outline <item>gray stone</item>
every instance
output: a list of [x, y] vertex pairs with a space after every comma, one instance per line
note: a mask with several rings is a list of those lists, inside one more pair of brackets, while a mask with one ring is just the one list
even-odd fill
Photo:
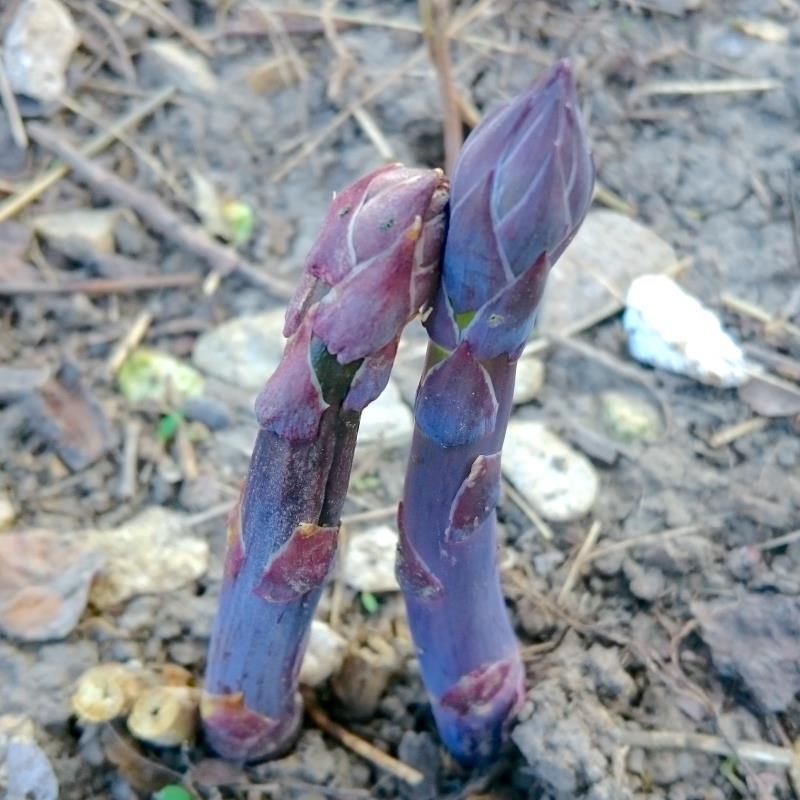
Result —
[[115, 227], [122, 214], [121, 209], [73, 209], [42, 214], [34, 218], [33, 223], [34, 231], [45, 239], [50, 246], [72, 259], [80, 260], [90, 255], [93, 251], [106, 254], [113, 253], [115, 249]]
[[273, 373], [281, 358], [285, 342], [282, 332], [284, 321], [284, 312], [281, 308], [269, 311], [234, 318], [201, 335], [194, 346], [193, 359], [195, 365], [203, 371], [230, 384], [255, 393], [262, 388], [267, 378]]
[[398, 748], [398, 755], [403, 762], [419, 770], [425, 776], [422, 783], [406, 791], [404, 795], [415, 800], [433, 800], [437, 795], [437, 782], [441, 767], [440, 753], [436, 742], [430, 733], [407, 730], [403, 735]]
[[724, 677], [740, 681], [749, 691], [762, 710], [770, 712], [783, 712], [793, 701], [800, 688], [800, 597], [763, 593], [747, 593], [733, 601], [721, 600], [693, 604], [692, 611], [700, 624], [703, 638], [710, 648], [715, 666]]
[[202, 396], [187, 397], [182, 409], [183, 413], [188, 420], [200, 422], [213, 431], [224, 429], [231, 424], [231, 416], [227, 406], [213, 398]]
[[4, 41], [4, 63], [9, 83], [15, 93], [25, 95], [45, 103], [59, 101], [66, 89], [66, 72], [71, 57], [80, 42], [80, 34], [68, 9], [58, 0], [24, 0], [17, 9], [7, 30]]
[[663, 573], [657, 568], [646, 568], [628, 557], [623, 564], [623, 570], [628, 582], [631, 593], [639, 599], [650, 602], [658, 598], [666, 590], [666, 583]]
[[503, 452], [502, 466], [504, 474], [525, 498], [542, 516], [551, 521], [566, 522], [580, 518], [590, 511], [595, 501], [599, 486], [598, 477], [591, 463], [581, 454], [575, 451], [539, 422], [527, 420], [512, 420], [509, 425]]

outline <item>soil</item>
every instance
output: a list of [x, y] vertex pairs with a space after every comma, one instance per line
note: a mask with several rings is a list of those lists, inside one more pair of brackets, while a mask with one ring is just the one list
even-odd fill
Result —
[[[754, 416], [735, 390], [716, 389], [639, 366], [629, 358], [618, 316], [577, 337], [630, 367], [626, 374], [565, 345], [549, 350], [545, 387], [516, 414], [543, 421], [593, 458], [602, 486], [590, 520], [552, 524], [555, 538], [548, 542], [508, 496], [501, 505], [503, 580], [528, 667], [530, 692], [506, 755], [490, 770], [467, 775], [448, 758], [437, 739], [396, 594], [381, 595], [377, 608], [345, 589], [338, 629], [350, 641], [384, 640], [398, 655], [392, 675], [371, 718], [353, 720], [327, 689], [317, 692], [321, 707], [355, 733], [424, 772], [426, 780], [414, 790], [323, 734], [308, 719], [295, 753], [249, 772], [235, 788], [203, 789], [204, 797], [407, 797], [722, 800], [726, 798], [798, 798], [786, 769], [692, 749], [652, 749], [620, 731], [707, 732], [729, 744], [750, 740], [790, 748], [800, 735], [798, 598], [800, 594], [800, 538], [765, 548], [764, 544], [797, 528], [800, 517], [800, 441], [797, 418], [775, 418], [720, 447], [710, 446], [709, 435]], [[517, 93], [556, 57], [570, 57], [576, 69], [601, 184], [691, 262], [680, 282], [719, 314], [738, 340], [796, 365], [800, 352], [800, 267], [795, 209], [800, 203], [800, 8], [794, 0], [653, 0], [554, 2], [488, 2], [453, 44], [455, 82], [480, 112]], [[178, 662], [200, 677], [220, 579], [225, 507], [235, 495], [254, 428], [248, 397], [218, 386], [210, 406], [195, 408], [194, 470], [175, 442], [158, 439], [169, 405], [129, 406], [109, 376], [106, 360], [144, 310], [152, 317], [143, 343], [187, 360], [198, 335], [231, 318], [281, 305], [262, 286], [230, 273], [211, 294], [196, 286], [121, 293], [6, 294], [0, 298], [0, 362], [16, 369], [17, 386], [0, 386], [0, 486], [16, 509], [15, 529], [81, 530], [118, 525], [151, 504], [197, 514], [193, 533], [209, 542], [212, 562], [204, 577], [179, 590], [136, 598], [102, 611], [90, 605], [69, 637], [41, 644], [0, 639], [1, 712], [31, 716], [66, 800], [136, 796], [98, 727], [79, 728], [67, 702], [78, 674], [101, 661]], [[21, 107], [60, 137], [78, 144], [88, 141], [99, 118], [106, 126], [167, 81], [179, 84], [178, 94], [96, 158], [131, 185], [157, 196], [199, 226], [191, 175], [200, 171], [225, 196], [255, 209], [254, 233], [239, 250], [267, 273], [294, 280], [333, 190], [382, 161], [381, 155], [354, 116], [337, 117], [383, 79], [387, 87], [363, 103], [396, 160], [439, 166], [444, 160], [437, 80], [425, 53], [418, 33], [388, 23], [416, 19], [416, 4], [401, 0], [339, 4], [334, 11], [363, 19], [324, 26], [318, 13], [298, 16], [269, 3], [176, 0], [163, 4], [173, 15], [126, 13], [127, 2], [97, 2], [104, 19], [115, 19], [121, 40], [115, 43], [83, 3], [69, 3], [87, 42], [72, 58], [67, 89], [75, 110]], [[108, 263], [41, 243], [13, 258], [14, 227], [2, 228], [1, 282], [117, 277]], [[669, 419], [657, 441], [611, 445], [597, 417], [603, 391], [640, 392], [644, 380]], [[208, 265], [129, 215], [115, 225], [115, 249], [141, 274], [207, 273]], [[360, 450], [346, 514], [391, 506], [399, 494], [407, 451], [402, 445]], [[59, 450], [41, 418], [40, 366], [59, 374], [61, 391], [90, 392], [111, 424], [94, 423], [94, 400], [60, 432], [89, 429]], [[16, 148], [4, 113], [0, 119], [0, 189], [8, 195], [47, 168], [52, 158], [43, 147]], [[43, 212], [106, 206], [103, 194], [68, 174], [12, 219], [26, 225]], [[175, 73], [148, 57], [147, 38], [163, 37], [206, 61], [215, 82], [198, 91], [196, 74]], [[181, 752], [145, 750], [145, 764], [183, 774], [208, 754], [199, 746]], [[598, 551], [562, 598], [558, 598], [591, 521], [601, 523]], [[119, 490], [131, 420], [141, 426], [133, 492]], [[703, 81], [775, 79], [779, 89], [695, 93]], [[731, 312], [726, 293], [766, 309], [773, 323]], [[303, 61], [302, 75], [273, 68], [277, 58]], [[689, 83], [673, 94], [651, 92], [661, 80]], [[135, 82], [120, 68], [120, 45], [132, 60]], [[331, 597], [326, 594], [319, 616], [331, 614]], [[587, 448], [587, 431], [606, 445]]]

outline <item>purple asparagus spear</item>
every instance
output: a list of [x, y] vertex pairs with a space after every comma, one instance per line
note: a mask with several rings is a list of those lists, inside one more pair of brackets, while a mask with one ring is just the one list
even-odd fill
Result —
[[516, 362], [531, 331], [550, 267], [577, 231], [591, 202], [594, 169], [578, 113], [574, 83], [569, 64], [560, 61], [524, 94], [487, 117], [470, 135], [456, 165], [451, 186], [451, 207], [440, 289], [426, 325], [431, 341], [415, 407], [416, 427], [398, 519], [400, 534], [397, 568], [424, 680], [442, 738], [454, 756], [467, 766], [490, 761], [496, 754], [524, 693], [524, 669], [504, 601], [496, 565], [496, 508], [500, 489], [500, 453], [511, 408]]
[[361, 410], [386, 387], [402, 327], [428, 304], [437, 284], [448, 186], [440, 170], [409, 169], [393, 163], [373, 171], [334, 197], [318, 238], [307, 259], [301, 283], [287, 313], [284, 334], [289, 337], [282, 360], [255, 403], [259, 431], [238, 506], [229, 519], [224, 581], [209, 656], [201, 709], [206, 737], [217, 753], [237, 761], [276, 757], [291, 745], [302, 718], [297, 682], [311, 620], [336, 551], [339, 516], [346, 495]]

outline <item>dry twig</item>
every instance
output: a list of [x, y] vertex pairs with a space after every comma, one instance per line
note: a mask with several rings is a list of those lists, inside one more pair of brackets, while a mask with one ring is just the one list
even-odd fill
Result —
[[621, 541], [616, 541], [597, 548], [589, 554], [588, 559], [593, 561], [613, 553], [622, 552], [635, 547], [659, 544], [666, 541], [688, 535], [700, 534], [716, 528], [721, 521], [728, 515], [718, 514], [710, 517], [702, 523], [683, 526], [652, 533], [648, 533], [632, 536]]
[[0, 296], [63, 294], [80, 293], [90, 295], [104, 295], [170, 288], [185, 288], [198, 285], [203, 277], [197, 273], [182, 272], [183, 273], [155, 275], [140, 275], [110, 278], [98, 278], [66, 281], [54, 283], [34, 282], [0, 282]]
[[601, 523], [596, 519], [592, 524], [577, 553], [575, 558], [570, 568], [557, 598], [557, 602], [562, 606], [578, 580], [585, 566], [591, 559], [591, 552], [596, 543], [602, 528]]
[[776, 90], [782, 88], [782, 82], [770, 79], [746, 79], [730, 79], [699, 81], [657, 81], [645, 84], [635, 89], [633, 93], [635, 98], [651, 96], [680, 95], [697, 95], [759, 92]]
[[213, 240], [200, 228], [185, 221], [158, 197], [126, 182], [110, 171], [86, 158], [79, 150], [39, 123], [30, 125], [29, 134], [37, 143], [53, 152], [69, 164], [78, 177], [112, 200], [135, 211], [151, 229], [206, 262], [216, 271], [222, 274], [237, 272], [263, 287], [278, 299], [285, 300], [292, 296], [293, 289], [286, 281], [269, 275], [228, 247]]
[[25, 128], [14, 93], [8, 80], [3, 61], [2, 54], [0, 50], [0, 99], [4, 108], [8, 119], [10, 131], [15, 144], [21, 149], [26, 149], [29, 143]]
[[[114, 123], [106, 130], [97, 134], [79, 149], [80, 154], [86, 158], [93, 157], [112, 144], [120, 133], [136, 125], [166, 103], [175, 93], [175, 87], [166, 87], [148, 98]], [[5, 200], [0, 206], [0, 223], [8, 220], [36, 199], [45, 191], [70, 172], [69, 165], [61, 163], [52, 167], [36, 178], [29, 184]]]
[[680, 731], [624, 731], [619, 732], [619, 739], [626, 745], [648, 749], [678, 749], [693, 750], [714, 755], [739, 758], [744, 760], [787, 768], [791, 768], [797, 757], [791, 749], [754, 741], [738, 741], [729, 745], [722, 737], [696, 733], [687, 733]]
[[412, 786], [416, 786], [423, 782], [424, 776], [421, 772], [391, 756], [332, 720], [316, 703], [311, 693], [306, 693], [306, 711], [313, 722], [326, 733], [357, 754], [377, 767], [389, 773]]
[[[280, 168], [271, 175], [272, 183], [281, 180], [300, 164], [304, 162], [316, 149], [352, 115], [354, 110], [364, 106], [378, 96], [387, 88], [399, 80], [424, 59], [427, 51], [425, 47], [420, 47], [409, 56], [400, 64], [375, 83], [358, 98], [346, 106], [325, 125], [304, 142], [294, 155], [287, 159]], [[454, 37], [474, 20], [483, 13], [493, 0], [481, 0], [462, 14], [455, 16], [448, 29], [448, 35]], [[314, 12], [314, 16], [318, 17], [320, 12]]]
[[456, 161], [462, 142], [462, 124], [452, 72], [448, 26], [450, 14], [450, 0], [418, 0], [423, 33], [437, 77], [443, 117], [443, 132], [446, 172], [452, 176]]
[[524, 514], [539, 532], [545, 541], [552, 541], [555, 537], [552, 529], [549, 525], [507, 479], [503, 479], [504, 489], [506, 493], [514, 503]]
[[764, 429], [769, 425], [770, 420], [764, 417], [754, 417], [743, 421], [721, 428], [708, 438], [708, 445], [713, 448], [719, 448], [733, 442], [742, 437], [747, 436]]
[[137, 317], [125, 335], [109, 356], [106, 366], [107, 374], [112, 378], [120, 368], [131, 352], [144, 338], [152, 322], [152, 316], [149, 311], [143, 310]]

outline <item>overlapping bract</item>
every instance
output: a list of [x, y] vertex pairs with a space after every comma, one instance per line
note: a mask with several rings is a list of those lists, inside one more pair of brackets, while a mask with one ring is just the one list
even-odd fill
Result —
[[288, 340], [280, 364], [256, 400], [256, 414], [260, 427], [238, 508], [230, 520], [225, 574], [211, 646], [201, 709], [207, 740], [221, 755], [238, 760], [269, 758], [284, 752], [298, 730], [301, 709], [297, 681], [311, 619], [336, 552], [339, 517], [347, 489], [361, 410], [385, 388], [403, 326], [429, 303], [438, 278], [448, 186], [441, 170], [409, 169], [395, 163], [373, 171], [336, 196], [306, 262], [300, 287], [288, 310], [284, 329]]
[[314, 438], [327, 403], [312, 362], [311, 343], [315, 337], [341, 365], [361, 361], [351, 397], [345, 401], [348, 409], [360, 411], [380, 393], [387, 383], [397, 341], [405, 324], [428, 303], [437, 280], [441, 248], [444, 236], [447, 183], [441, 170], [411, 169], [395, 163], [374, 170], [334, 197], [319, 236], [307, 258], [300, 284], [287, 310], [284, 333], [289, 339], [282, 362], [257, 399], [256, 414], [261, 426], [293, 441], [308, 441]]
[[[464, 369], [461, 344], [468, 343], [471, 357], [477, 360], [501, 356], [518, 357], [532, 330], [549, 269], [570, 242], [588, 210], [592, 194], [594, 170], [578, 110], [573, 76], [567, 62], [559, 62], [527, 92], [487, 117], [470, 136], [458, 160], [452, 182], [450, 219], [439, 293], [426, 326], [434, 343], [455, 354], [439, 370]], [[450, 436], [444, 408], [420, 408], [424, 431], [448, 447], [478, 439], [485, 426], [476, 424], [471, 434], [463, 431], [457, 439]], [[483, 409], [490, 401], [486, 388], [475, 385], [475, 400]]]
[[[442, 271], [442, 286], [456, 315], [478, 310], [518, 276], [530, 269], [545, 252], [551, 264], [557, 260], [585, 217], [592, 195], [594, 169], [579, 115], [573, 75], [568, 63], [561, 61], [548, 71], [532, 88], [486, 118], [469, 137], [459, 157], [451, 182], [451, 209], [447, 244]], [[445, 311], [436, 307], [435, 314]]]
[[471, 134], [457, 162], [451, 188], [451, 212], [440, 288], [426, 326], [432, 341], [415, 406], [416, 427], [399, 514], [400, 537], [397, 571], [424, 680], [441, 737], [454, 756], [467, 766], [492, 761], [524, 696], [524, 669], [504, 601], [496, 564], [496, 505], [499, 495], [501, 449], [512, 404], [515, 364], [532, 329], [549, 270], [574, 235], [589, 208], [594, 168], [578, 114], [574, 83], [569, 65], [560, 61], [528, 92], [487, 117]]

